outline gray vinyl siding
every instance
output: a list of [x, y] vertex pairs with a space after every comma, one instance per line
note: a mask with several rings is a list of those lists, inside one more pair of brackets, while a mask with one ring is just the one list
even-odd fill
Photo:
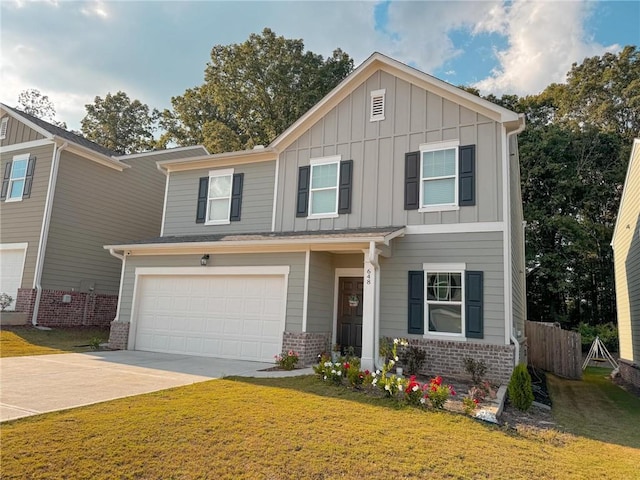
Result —
[[123, 161], [132, 167], [119, 172], [68, 152], [63, 151], [60, 160], [42, 279], [42, 288], [61, 290], [85, 290], [93, 285], [97, 293], [117, 294], [119, 289], [121, 261], [113, 257], [102, 247], [107, 244], [121, 244], [140, 239], [156, 237], [160, 234], [165, 177], [157, 168], [154, 160], [145, 157]]
[[332, 255], [327, 252], [310, 252], [309, 273], [308, 303], [307, 308], [307, 332], [331, 332], [333, 323], [334, 305], [335, 273], [332, 264]]
[[0, 146], [6, 146], [43, 139], [45, 138], [42, 134], [32, 129], [23, 123], [8, 115], [6, 115], [1, 118], [7, 117], [9, 118], [7, 126], [7, 130], [6, 137], [0, 141]]
[[[280, 155], [276, 217], [276, 231], [318, 230], [417, 224], [440, 224], [502, 221], [502, 172], [501, 125], [475, 112], [382, 71], [377, 71], [301, 136]], [[421, 143], [459, 139], [461, 145], [476, 144], [476, 205], [463, 207], [458, 210], [425, 213], [404, 210], [404, 163], [405, 153], [418, 150]], [[295, 213], [297, 191], [298, 167], [310, 164], [309, 159], [338, 154], [345, 160], [353, 159], [353, 181], [351, 213], [328, 219], [316, 219], [296, 218]], [[385, 121], [369, 122], [369, 107], [370, 91], [385, 88]]]
[[[302, 326], [305, 258], [305, 253], [272, 253], [268, 254], [212, 254], [206, 268], [213, 266], [290, 266], [287, 292], [286, 321], [286, 330], [293, 332], [302, 332]], [[135, 280], [135, 269], [141, 267], [188, 267], [199, 266], [201, 255], [189, 255], [139, 256], [131, 255], [126, 258], [125, 275], [123, 281], [122, 295], [120, 299], [119, 321], [130, 322]]]
[[170, 173], [163, 236], [198, 234], [267, 232], [271, 231], [272, 223], [275, 170], [276, 161], [270, 161], [234, 166], [234, 173], [244, 173], [241, 214], [241, 220], [231, 222], [225, 225], [208, 225], [196, 223], [196, 211], [200, 177], [208, 177], [210, 171], [215, 169], [194, 170]]
[[0, 154], [0, 172], [4, 172], [6, 163], [11, 161], [15, 155], [29, 154], [36, 157], [36, 163], [30, 198], [16, 202], [10, 202], [0, 201], [0, 243], [28, 243], [22, 282], [22, 288], [33, 288], [39, 241], [43, 219], [53, 153], [53, 144], [29, 149], [13, 151]]
[[408, 270], [422, 270], [424, 263], [466, 263], [466, 270], [484, 271], [484, 338], [472, 341], [484, 343], [504, 344], [504, 282], [503, 259], [503, 241], [501, 232], [480, 233], [410, 235], [393, 240], [393, 256], [389, 258], [380, 258], [381, 275], [380, 292], [380, 335], [385, 336], [422, 338], [419, 336], [407, 335], [408, 321], [407, 305], [408, 301]]
[[620, 357], [640, 364], [640, 140], [636, 140], [630, 161], [630, 166], [624, 188], [622, 201], [614, 238], [614, 258], [618, 324], [620, 345]]
[[517, 138], [515, 135], [510, 137], [509, 145], [510, 161], [510, 179], [511, 241], [512, 298], [512, 318], [514, 329], [514, 335], [520, 338], [524, 337], [526, 314], [526, 284], [523, 220], [523, 209], [521, 191], [519, 156]]

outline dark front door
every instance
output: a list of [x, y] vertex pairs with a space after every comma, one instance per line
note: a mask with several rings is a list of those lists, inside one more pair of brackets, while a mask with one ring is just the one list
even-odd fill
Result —
[[351, 346], [356, 356], [361, 356], [362, 348], [362, 323], [363, 277], [339, 277], [339, 297], [337, 317], [337, 342], [341, 347], [342, 353], [349, 353]]

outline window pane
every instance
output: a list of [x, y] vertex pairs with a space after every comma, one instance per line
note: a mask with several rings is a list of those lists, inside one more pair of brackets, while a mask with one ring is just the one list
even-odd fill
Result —
[[311, 214], [336, 213], [336, 190], [334, 187], [333, 189], [317, 191], [312, 192], [311, 199]]
[[16, 160], [18, 161], [14, 161], [11, 173], [11, 178], [14, 179], [18, 178], [22, 178], [26, 176], [27, 162], [27, 160]]
[[455, 178], [448, 178], [450, 179], [428, 180], [423, 181], [423, 205], [455, 204]]
[[22, 196], [23, 192], [24, 180], [22, 179], [20, 180], [16, 180], [12, 182], [10, 191], [9, 198], [18, 198]]
[[447, 150], [443, 150], [423, 153], [423, 178], [437, 177], [442, 176], [455, 175], [455, 149], [449, 149]]
[[462, 333], [461, 328], [461, 305], [433, 305], [433, 304], [429, 306], [429, 331], [438, 332], [454, 333], [458, 334]]
[[229, 197], [231, 193], [231, 174], [226, 176], [214, 177], [210, 177], [209, 184], [209, 198]]
[[455, 301], [462, 302], [462, 292], [461, 273], [450, 273], [450, 297], [451, 301]]
[[316, 165], [312, 166], [312, 176], [311, 187], [312, 189], [328, 187], [337, 187], [337, 181], [338, 163], [332, 163], [330, 164]]
[[215, 200], [209, 200], [209, 221], [223, 221], [229, 219], [229, 211], [230, 199], [219, 199]]

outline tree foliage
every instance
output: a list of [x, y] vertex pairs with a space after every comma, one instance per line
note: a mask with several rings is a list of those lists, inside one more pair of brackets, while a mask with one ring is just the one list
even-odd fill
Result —
[[66, 128], [66, 123], [55, 120], [56, 111], [53, 103], [48, 96], [43, 94], [37, 89], [28, 89], [21, 92], [18, 97], [18, 103], [17, 108], [28, 114], [46, 121], [62, 128]]
[[245, 43], [228, 45], [217, 45], [212, 48], [210, 61], [206, 66], [204, 84], [187, 90], [182, 96], [172, 98], [172, 111], [166, 110], [162, 113], [161, 125], [167, 130], [160, 140], [161, 145], [172, 141], [180, 145], [204, 144], [211, 153], [245, 149], [268, 144], [310, 108], [352, 71], [354, 62], [347, 54], [338, 49], [327, 59], [304, 49], [304, 42], [300, 39], [286, 39], [267, 28], [259, 35], [253, 33]]
[[154, 133], [157, 127], [157, 120], [158, 112], [137, 100], [131, 101], [129, 97], [125, 92], [120, 91], [115, 94], [108, 93], [104, 99], [99, 96], [95, 97], [94, 103], [85, 105], [87, 115], [81, 120], [81, 131], [85, 137], [120, 154], [129, 154], [153, 149], [155, 145]]

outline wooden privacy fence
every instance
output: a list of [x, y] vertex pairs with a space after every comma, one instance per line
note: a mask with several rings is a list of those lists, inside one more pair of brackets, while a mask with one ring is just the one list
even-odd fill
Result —
[[564, 330], [552, 323], [525, 321], [525, 333], [527, 338], [528, 354], [528, 362], [533, 366], [552, 373], [558, 376], [570, 379], [581, 379], [582, 375], [581, 360], [582, 360], [581, 339], [580, 333]]

